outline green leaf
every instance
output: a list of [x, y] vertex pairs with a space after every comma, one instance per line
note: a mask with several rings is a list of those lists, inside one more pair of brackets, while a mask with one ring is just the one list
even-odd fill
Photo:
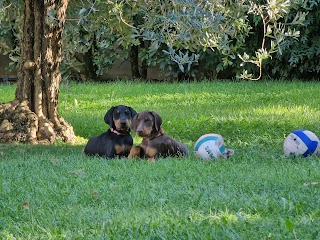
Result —
[[184, 72], [184, 66], [181, 64], [179, 64], [179, 68], [181, 72]]
[[285, 226], [289, 231], [293, 231], [295, 227], [294, 223], [290, 220], [288, 219], [287, 218], [285, 222]]
[[88, 13], [88, 9], [85, 8], [81, 8], [79, 12], [79, 15], [82, 16]]

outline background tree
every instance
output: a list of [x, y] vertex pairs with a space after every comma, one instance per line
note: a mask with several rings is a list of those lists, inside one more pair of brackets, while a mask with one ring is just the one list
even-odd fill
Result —
[[[179, 68], [181, 72], [190, 72], [192, 65], [198, 62], [200, 51], [219, 51], [221, 62], [217, 67], [223, 68], [231, 66], [237, 68], [233, 65], [240, 59], [243, 64], [244, 70], [240, 77], [254, 80], [262, 78], [262, 62], [271, 57], [271, 54], [279, 50], [281, 45], [290, 37], [299, 37], [299, 32], [295, 31], [294, 27], [304, 22], [306, 12], [299, 11], [289, 16], [289, 12], [298, 8], [306, 2], [292, 2], [288, 0], [270, 1], [266, 2], [262, 1], [240, 0], [242, 1], [198, 1], [194, 0], [182, 1], [163, 1], [159, 2], [150, 0], [144, 5], [145, 19], [145, 24], [140, 27], [140, 31], [136, 33], [153, 42], [158, 41], [157, 47], [165, 44], [168, 49], [164, 51]], [[254, 54], [249, 54], [250, 49], [245, 48], [246, 42], [248, 38], [252, 33], [251, 19], [257, 19], [261, 19], [262, 36], [255, 48]], [[258, 76], [256, 77], [249, 73], [246, 67], [251, 64], [259, 69]]]
[[62, 36], [66, 15], [68, 0], [54, 1], [56, 0], [24, 0], [24, 17], [22, 37], [20, 47], [21, 51], [15, 100], [0, 106], [0, 137], [1, 141], [12, 141], [36, 143], [37, 142], [53, 142], [58, 139], [65, 141], [73, 141], [75, 137], [72, 126], [65, 121], [58, 113], [58, 106], [59, 84], [61, 80], [61, 75], [60, 70], [62, 51]]
[[20, 52], [20, 42], [23, 24], [23, 8], [24, 4], [23, 1], [18, 0], [13, 5], [11, 1], [0, 0], [0, 54], [8, 55], [11, 61], [7, 69], [11, 70], [15, 69], [19, 60]]
[[269, 73], [271, 77], [275, 78], [308, 79], [319, 79], [320, 65], [320, 36], [318, 33], [320, 22], [320, 0], [310, 1], [305, 1], [303, 6], [301, 6], [288, 14], [288, 18], [294, 19], [296, 11], [306, 11], [308, 8], [308, 13], [305, 20], [302, 25], [296, 26], [296, 30], [300, 32], [300, 36], [296, 39], [292, 38], [288, 39], [285, 43], [281, 45], [281, 51], [274, 52], [272, 59], [268, 59], [264, 68], [265, 72]]
[[[131, 62], [133, 77], [146, 78], [147, 68], [153, 68], [160, 69], [167, 78], [177, 78], [184, 79], [205, 77], [210, 78], [233, 78], [237, 76], [254, 79], [261, 77], [263, 67], [264, 76], [273, 78], [294, 76], [302, 78], [317, 76], [319, 69], [319, 54], [318, 47], [319, 37], [317, 25], [319, 21], [319, 0], [312, 0], [294, 1], [290, 0], [268, 1], [261, 0], [257, 1], [248, 0], [234, 1], [170, 0], [160, 1], [152, 0], [144, 1], [140, 0], [128, 1], [121, 0], [111, 1], [71, 1], [68, 10], [68, 17], [65, 27], [62, 72], [65, 76], [85, 80], [105, 80], [107, 71], [113, 66], [116, 60]], [[10, 53], [11, 60], [18, 61], [19, 44], [11, 44], [20, 40], [19, 32], [22, 26], [19, 17], [21, 0], [16, 0], [14, 5], [8, 0], [0, 0], [0, 52]], [[7, 14], [11, 8], [11, 17]]]

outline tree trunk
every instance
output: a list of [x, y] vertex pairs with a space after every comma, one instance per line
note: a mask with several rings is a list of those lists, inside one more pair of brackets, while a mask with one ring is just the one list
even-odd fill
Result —
[[[140, 40], [140, 45], [132, 45], [130, 49], [130, 55], [131, 69], [132, 77], [135, 78], [141, 78], [146, 79], [147, 77], [147, 64], [146, 60], [143, 60], [141, 63], [141, 70], [140, 72], [139, 61], [139, 50], [146, 47], [144, 44], [146, 43], [141, 39]], [[133, 16], [133, 24], [136, 28], [137, 27], [144, 22], [143, 15], [139, 14], [137, 14]]]
[[[147, 79], [148, 67], [147, 61], [146, 60], [142, 60], [141, 63], [141, 76], [143, 79]], [[143, 41], [145, 40], [140, 39], [140, 49], [142, 48], [147, 49], [149, 45], [147, 44], [149, 44], [148, 41]]]
[[72, 126], [66, 122], [63, 118], [58, 115], [58, 104], [59, 86], [61, 79], [60, 66], [62, 53], [61, 49], [62, 45], [62, 36], [68, 2], [68, 0], [25, 0], [23, 36], [21, 42], [21, 56], [15, 100], [10, 103], [0, 105], [0, 138], [1, 142], [12, 142], [10, 141], [37, 143], [38, 142], [53, 142], [59, 139], [66, 141], [74, 141], [75, 137]]
[[98, 80], [97, 72], [97, 68], [95, 64], [94, 63], [94, 54], [97, 48], [97, 44], [95, 38], [95, 34], [93, 34], [93, 37], [91, 46], [85, 54], [84, 53], [83, 59], [84, 67], [84, 71], [86, 78], [85, 80], [94, 80], [94, 81]]
[[[91, 80], [95, 81], [99, 80], [99, 76], [97, 74], [97, 67], [94, 63], [94, 55], [97, 49], [97, 46], [96, 35], [94, 32], [90, 40], [91, 41], [90, 48], [85, 52], [76, 54], [75, 56], [78, 61], [83, 64], [83, 69], [80, 73], [80, 77], [82, 81], [86, 81]], [[88, 34], [88, 32], [84, 27], [80, 26], [79, 27], [79, 33], [81, 38], [86, 38]]]
[[131, 68], [132, 78], [140, 78], [141, 76], [139, 70], [139, 62], [138, 58], [139, 52], [139, 46], [136, 45], [132, 45], [130, 49], [130, 54]]

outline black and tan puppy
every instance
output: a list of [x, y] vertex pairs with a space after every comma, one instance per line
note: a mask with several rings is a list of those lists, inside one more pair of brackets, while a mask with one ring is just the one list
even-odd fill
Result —
[[85, 154], [90, 155], [97, 155], [108, 158], [113, 158], [117, 156], [122, 157], [127, 157], [133, 144], [133, 140], [130, 134], [132, 119], [137, 113], [130, 107], [120, 105], [112, 107], [107, 111], [105, 115], [104, 120], [110, 127], [107, 131], [98, 136], [90, 138], [84, 150]]
[[175, 140], [165, 133], [161, 127], [162, 122], [162, 118], [155, 112], [151, 111], [144, 111], [139, 113], [133, 118], [132, 123], [132, 128], [138, 136], [142, 137], [143, 139], [140, 145], [132, 147], [132, 148], [128, 157], [131, 158], [139, 157], [140, 158], [147, 158], [149, 162], [154, 162], [155, 158], [162, 157], [176, 156], [176, 157], [188, 155], [188, 150], [186, 146], [182, 143]]

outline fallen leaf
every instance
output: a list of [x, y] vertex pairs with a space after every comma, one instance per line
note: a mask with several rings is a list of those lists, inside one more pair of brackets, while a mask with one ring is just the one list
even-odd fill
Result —
[[60, 162], [60, 160], [54, 157], [53, 158], [52, 157], [50, 161], [55, 165], [58, 165]]
[[91, 194], [92, 197], [96, 199], [99, 197], [99, 193], [97, 191], [93, 191]]
[[312, 182], [308, 183], [306, 182], [305, 181], [304, 186], [309, 186], [309, 185], [313, 186], [317, 186], [318, 184], [318, 182]]
[[81, 175], [85, 173], [85, 169], [81, 168], [83, 169], [79, 169], [68, 172], [75, 175]]

